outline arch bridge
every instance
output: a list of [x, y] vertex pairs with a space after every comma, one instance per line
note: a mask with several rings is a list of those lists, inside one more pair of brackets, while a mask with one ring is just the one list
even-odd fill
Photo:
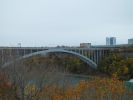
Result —
[[50, 48], [44, 47], [46, 48], [40, 47], [41, 48], [33, 47], [7, 47], [9, 48], [5, 47], [7, 48], [0, 48], [0, 63], [1, 67], [5, 67], [8, 66], [14, 62], [17, 61], [28, 58], [33, 56], [40, 55], [45, 55], [49, 53], [53, 53], [54, 51], [54, 53], [58, 52], [65, 53], [77, 56], [78, 57], [85, 62], [91, 67], [95, 69], [97, 68], [97, 66], [102, 59], [107, 55], [109, 54], [111, 50], [114, 50], [111, 48], [77, 48], [73, 47], [69, 48], [70, 47], [64, 48]]

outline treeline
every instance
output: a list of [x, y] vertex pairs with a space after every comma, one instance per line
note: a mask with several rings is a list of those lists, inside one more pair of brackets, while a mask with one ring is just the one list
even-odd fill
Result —
[[133, 78], [133, 54], [132, 56], [133, 52], [133, 48], [132, 46], [130, 47], [124, 47], [120, 49], [118, 50], [120, 51], [110, 53], [108, 56], [103, 59], [99, 65], [98, 70], [99, 70], [104, 73], [105, 73], [110, 76], [113, 76], [111, 75], [116, 74], [119, 78], [120, 79], [124, 80], [128, 80], [132, 78]]

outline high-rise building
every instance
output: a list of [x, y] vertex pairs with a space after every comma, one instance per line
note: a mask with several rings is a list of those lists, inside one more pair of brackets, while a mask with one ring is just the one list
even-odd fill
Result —
[[106, 45], [112, 45], [110, 46], [115, 45], [116, 45], [116, 37], [106, 37]]
[[128, 44], [133, 44], [133, 37], [132, 39], [128, 39]]

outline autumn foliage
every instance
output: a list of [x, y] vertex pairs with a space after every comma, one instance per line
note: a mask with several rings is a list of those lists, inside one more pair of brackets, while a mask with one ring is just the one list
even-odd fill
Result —
[[45, 97], [45, 100], [121, 100], [123, 97], [123, 100], [131, 100], [132, 96], [132, 91], [126, 88], [126, 87], [123, 81], [118, 80], [116, 77], [110, 78], [112, 79], [102, 78], [104, 79], [100, 78], [97, 77], [92, 80], [84, 81], [86, 80], [81, 81], [75, 86], [61, 87], [53, 85], [51, 86], [46, 86], [39, 92], [34, 100], [38, 99], [39, 100], [44, 100]]
[[18, 96], [17, 95], [17, 90], [15, 86], [8, 80], [5, 74], [0, 73], [0, 100], [19, 100]]
[[[107, 78], [93, 77], [93, 78], [89, 80], [85, 80], [79, 81], [80, 82], [75, 85], [71, 85], [63, 86], [53, 84], [45, 85], [40, 89], [35, 85], [34, 84], [30, 84], [26, 85], [25, 89], [25, 95], [24, 100], [132, 100], [133, 95], [133, 91], [126, 87], [124, 83], [125, 82], [118, 79], [116, 74], [115, 74], [111, 77], [113, 78]], [[21, 97], [18, 92], [17, 90], [17, 86], [16, 86], [9, 82], [9, 80], [5, 77], [6, 76], [1, 74], [0, 77], [0, 100], [23, 100], [19, 97]], [[29, 98], [31, 99], [28, 99]]]

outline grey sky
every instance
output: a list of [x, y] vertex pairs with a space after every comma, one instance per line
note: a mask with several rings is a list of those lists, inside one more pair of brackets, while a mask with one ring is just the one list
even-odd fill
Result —
[[106, 36], [113, 36], [117, 37], [117, 43], [127, 43], [127, 39], [129, 38], [133, 38], [133, 0], [0, 0], [0, 46], [16, 46], [20, 41], [22, 44], [22, 46], [45, 46], [68, 45], [79, 45], [80, 42], [92, 42], [92, 44], [105, 44], [105, 40]]

